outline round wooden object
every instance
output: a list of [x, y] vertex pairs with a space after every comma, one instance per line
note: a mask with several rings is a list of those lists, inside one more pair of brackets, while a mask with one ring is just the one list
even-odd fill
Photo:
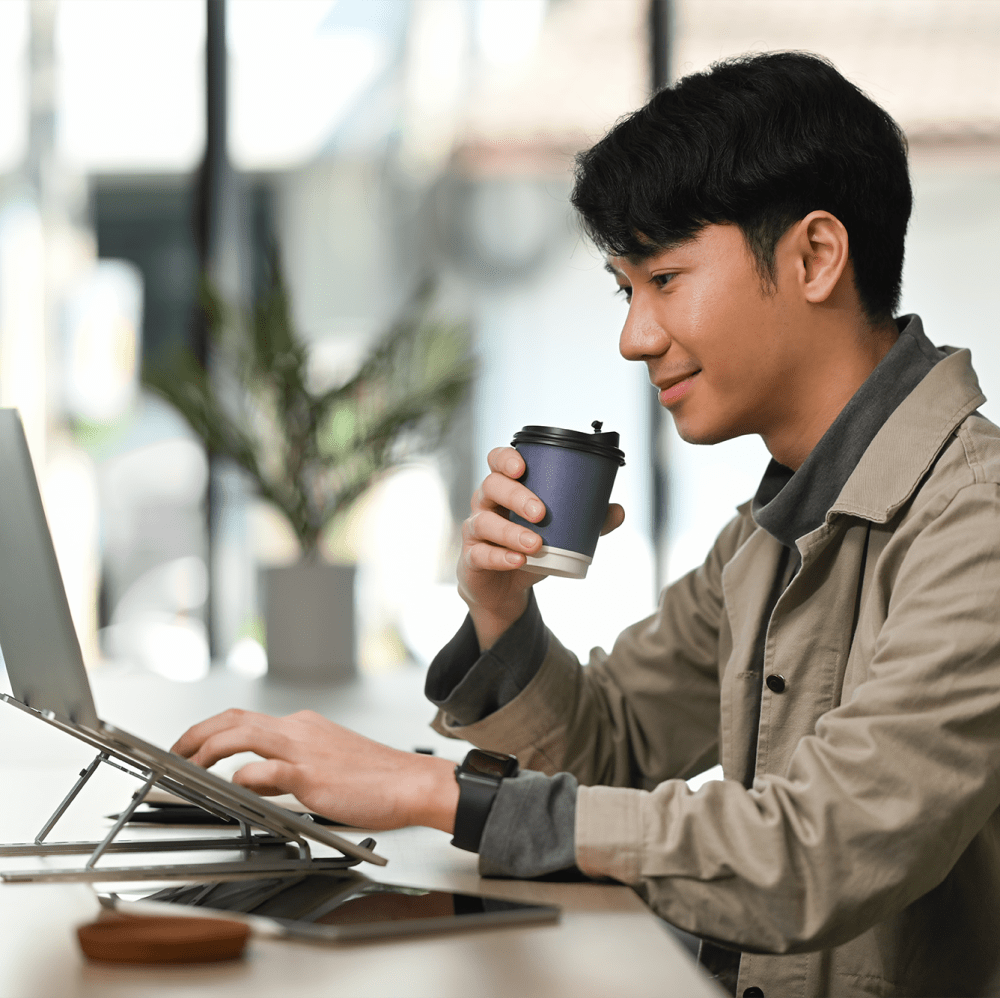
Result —
[[204, 963], [237, 958], [243, 953], [251, 928], [244, 923], [232, 920], [170, 916], [118, 916], [99, 920], [79, 927], [77, 933], [82, 950], [91, 960], [120, 963]]

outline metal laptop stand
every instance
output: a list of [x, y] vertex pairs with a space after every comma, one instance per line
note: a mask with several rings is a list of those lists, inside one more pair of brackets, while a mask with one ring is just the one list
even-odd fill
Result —
[[[363, 859], [381, 866], [387, 861], [373, 852], [371, 839], [357, 845], [306, 817], [286, 810], [171, 753], [102, 721], [98, 716], [61, 576], [21, 420], [16, 410], [0, 408], [0, 645], [13, 696], [0, 694], [2, 700], [87, 744], [98, 752], [32, 842], [0, 846], [0, 856], [90, 854], [82, 869], [45, 869], [0, 873], [6, 882], [75, 880], [92, 881], [251, 876], [343, 869]], [[52, 830], [103, 762], [140, 780], [141, 788], [101, 842], [46, 842]], [[118, 834], [155, 784], [188, 802], [235, 821], [241, 831], [232, 837], [118, 841]], [[238, 850], [243, 856], [232, 861], [167, 865], [154, 863], [127, 867], [97, 864], [108, 853], [121, 852], [158, 854], [195, 850]], [[306, 838], [339, 850], [342, 857], [313, 859]]]
[[[352, 856], [313, 858], [306, 837], [254, 809], [244, 807], [237, 801], [220, 802], [177, 780], [112, 739], [89, 729], [85, 731], [59, 720], [48, 711], [37, 711], [3, 693], [0, 700], [52, 725], [97, 749], [98, 754], [79, 774], [77, 780], [31, 843], [0, 844], [0, 856], [41, 856], [90, 854], [82, 867], [66, 869], [37, 869], [0, 872], [0, 880], [10, 883], [71, 881], [106, 882], [149, 880], [236, 879], [300, 874], [306, 872], [346, 870], [361, 861]], [[100, 842], [48, 842], [46, 838], [102, 763], [134, 777], [142, 783], [105, 837]], [[118, 835], [155, 785], [221, 818], [235, 820], [240, 827], [238, 835], [194, 838], [118, 840]], [[201, 850], [223, 851], [240, 850], [242, 857], [234, 860], [133, 866], [96, 865], [105, 853], [139, 853], [158, 854]], [[370, 837], [357, 845], [360, 850], [370, 851], [376, 844]], [[261, 828], [264, 834], [253, 834], [253, 827]]]

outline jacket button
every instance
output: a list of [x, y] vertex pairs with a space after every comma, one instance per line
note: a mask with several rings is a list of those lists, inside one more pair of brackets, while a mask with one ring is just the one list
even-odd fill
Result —
[[743, 991], [743, 998], [765, 998], [763, 990], [759, 987], [755, 986], [750, 986]]
[[766, 677], [766, 685], [773, 693], [782, 693], [785, 688], [785, 681], [783, 677], [779, 675], [773, 674]]

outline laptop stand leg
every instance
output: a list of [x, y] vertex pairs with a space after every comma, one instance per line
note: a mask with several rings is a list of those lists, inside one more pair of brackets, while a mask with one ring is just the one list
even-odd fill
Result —
[[35, 837], [35, 844], [41, 844], [95, 771], [102, 761], [108, 761], [109, 757], [107, 753], [102, 752], [79, 774], [79, 778], [67, 795]]
[[103, 841], [97, 846], [85, 865], [85, 869], [92, 869], [98, 860], [127, 822], [135, 810], [142, 802], [148, 792], [163, 774], [158, 771], [154, 770], [149, 772], [149, 776], [141, 789], [134, 794], [132, 800], [128, 806], [120, 815], [118, 819]]
[[249, 823], [241, 819], [239, 822], [241, 837], [244, 844], [243, 855], [245, 860], [251, 859], [253, 852], [253, 840], [252, 829]]

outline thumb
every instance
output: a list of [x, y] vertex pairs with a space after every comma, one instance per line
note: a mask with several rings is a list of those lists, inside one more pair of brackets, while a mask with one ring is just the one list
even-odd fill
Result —
[[615, 502], [609, 505], [606, 517], [601, 532], [602, 536], [616, 529], [623, 523], [625, 517], [624, 508]]

